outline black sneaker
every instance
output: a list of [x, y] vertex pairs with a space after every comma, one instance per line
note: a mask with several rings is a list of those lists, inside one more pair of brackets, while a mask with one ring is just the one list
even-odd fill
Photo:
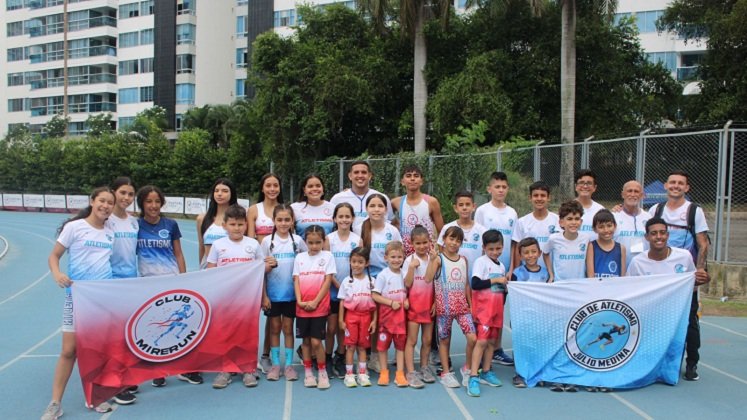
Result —
[[127, 405], [131, 404], [135, 402], [137, 398], [130, 392], [129, 391], [125, 391], [123, 392], [118, 394], [114, 396], [113, 400], [118, 404], [121, 405]]
[[334, 365], [333, 358], [332, 354], [327, 354], [325, 359], [325, 368], [329, 379], [337, 377], [334, 371]]
[[333, 357], [333, 367], [337, 378], [342, 379], [345, 377], [346, 372], [346, 368], [345, 355], [343, 354], [336, 353]]
[[684, 377], [685, 380], [690, 381], [695, 381], [699, 380], [699, 376], [697, 372], [697, 365], [689, 365], [687, 366], [686, 367], [686, 371]]
[[162, 387], [166, 385], [166, 379], [162, 377], [163, 378], [154, 378], [151, 383], [153, 387]]
[[514, 387], [519, 388], [524, 388], [528, 387], [523, 377], [517, 374], [513, 377], [512, 382]]
[[570, 384], [563, 384], [563, 390], [566, 392], [570, 392], [574, 393], [578, 391], [578, 387], [577, 389], [576, 385]]
[[129, 387], [125, 390], [127, 391], [133, 394], [134, 394], [138, 393], [139, 389], [138, 385], [136, 385], [134, 386]]
[[[439, 360], [436, 366], [437, 367], [436, 371], [438, 376], [442, 376], [441, 375], [443, 372], [443, 367]], [[450, 356], [448, 360], [449, 364], [449, 372], [454, 372], [454, 368]]]
[[[298, 356], [300, 361], [303, 362], [303, 358], [302, 347], [303, 346], [299, 345], [296, 350], [296, 352]], [[315, 355], [312, 354], [312, 367], [315, 371], [318, 369]]]
[[198, 385], [203, 383], [203, 379], [201, 373], [197, 372], [188, 372], [190, 373], [186, 373], [177, 375], [177, 378], [180, 380], [185, 381], [189, 383], [194, 385]]
[[549, 388], [551, 391], [556, 392], [563, 392], [565, 389], [563, 384], [559, 383], [552, 383]]

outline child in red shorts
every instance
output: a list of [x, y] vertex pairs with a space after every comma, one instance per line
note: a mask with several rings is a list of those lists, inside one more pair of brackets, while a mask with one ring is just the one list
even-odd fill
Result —
[[[344, 385], [350, 388], [358, 386], [367, 387], [371, 384], [366, 365], [367, 359], [366, 351], [371, 347], [370, 336], [375, 330], [377, 320], [376, 305], [371, 296], [371, 291], [374, 286], [368, 269], [369, 263], [369, 252], [367, 248], [357, 247], [350, 252], [350, 275], [341, 282], [337, 297], [343, 302], [340, 306], [339, 323], [340, 331], [344, 331], [344, 344], [346, 348], [346, 373], [344, 379]], [[357, 349], [359, 365], [357, 379], [353, 368], [354, 356]]]
[[[475, 324], [477, 341], [473, 351], [470, 369], [470, 376], [467, 388], [467, 394], [476, 397], [480, 397], [480, 382], [494, 387], [501, 386], [501, 382], [491, 370], [491, 361], [495, 344], [503, 324], [504, 293], [506, 289], [506, 267], [498, 260], [503, 250], [503, 235], [498, 230], [489, 230], [482, 235], [484, 254], [475, 261], [471, 282], [472, 294], [472, 313]], [[481, 365], [482, 372], [478, 373]]]
[[409, 307], [406, 290], [401, 270], [404, 259], [404, 248], [402, 243], [398, 241], [391, 241], [385, 247], [385, 257], [388, 267], [379, 273], [374, 283], [373, 296], [374, 301], [379, 304], [379, 322], [377, 347], [381, 369], [378, 385], [385, 386], [389, 384], [389, 372], [387, 368], [387, 351], [393, 341], [396, 352], [396, 367], [395, 384], [399, 387], [405, 387], [409, 385], [404, 373], [404, 352], [406, 341], [406, 311]]

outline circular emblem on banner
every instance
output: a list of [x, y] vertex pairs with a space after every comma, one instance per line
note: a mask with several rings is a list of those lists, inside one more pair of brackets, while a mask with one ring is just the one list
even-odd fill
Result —
[[128, 347], [138, 358], [152, 362], [166, 362], [184, 356], [196, 347], [204, 337], [208, 329], [210, 320], [210, 307], [206, 299], [198, 293], [188, 290], [178, 289], [161, 293], [151, 298], [142, 305], [132, 314], [125, 327], [125, 336]]
[[598, 300], [586, 304], [577, 310], [569, 321], [566, 330], [566, 341], [565, 348], [568, 355], [576, 364], [592, 371], [608, 371], [616, 369], [628, 362], [635, 353], [639, 344], [640, 321], [638, 315], [630, 306], [623, 302], [614, 300]]

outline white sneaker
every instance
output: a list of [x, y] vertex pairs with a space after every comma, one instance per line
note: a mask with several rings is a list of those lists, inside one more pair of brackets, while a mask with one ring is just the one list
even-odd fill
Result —
[[373, 371], [377, 373], [381, 373], [381, 368], [378, 357], [378, 353], [371, 353], [371, 355], [368, 361], [368, 366], [367, 364], [368, 369]]
[[317, 382], [316, 377], [312, 374], [310, 375], [306, 375], [304, 379], [304, 387], [317, 387]]
[[212, 384], [212, 387], [216, 389], [222, 389], [227, 387], [232, 381], [231, 374], [227, 372], [221, 372], [216, 375]]
[[362, 373], [364, 374], [358, 374], [358, 384], [362, 387], [370, 387], [371, 383], [370, 378], [368, 374]]
[[428, 357], [429, 359], [429, 365], [434, 366], [438, 365], [440, 363], [440, 359], [439, 355], [437, 351], [431, 350]]
[[330, 388], [330, 384], [328, 375], [326, 371], [327, 370], [323, 370], [319, 372], [319, 375], [317, 387], [319, 389], [326, 389]]
[[60, 403], [52, 401], [54, 402], [50, 402], [42, 416], [41, 415], [41, 420], [56, 420], [63, 415], [63, 411], [61, 407]]
[[460, 384], [455, 375], [453, 372], [443, 372], [440, 378], [441, 383], [445, 386], [449, 388], [459, 388]]
[[271, 359], [268, 357], [261, 357], [258, 366], [262, 373], [266, 375], [269, 371], [272, 366]]
[[354, 374], [346, 374], [344, 378], [344, 385], [349, 388], [353, 388], [358, 386], [357, 385], [356, 378]]
[[106, 401], [102, 402], [102, 403], [95, 407], [84, 402], [84, 406], [89, 409], [93, 409], [95, 412], [100, 413], [108, 413], [112, 411], [113, 411], [113, 409], [110, 403]]
[[470, 369], [467, 369], [466, 366], [462, 366], [464, 367], [460, 368], [460, 372], [462, 377], [462, 386], [467, 387], [468, 387], [469, 383], [470, 373]]

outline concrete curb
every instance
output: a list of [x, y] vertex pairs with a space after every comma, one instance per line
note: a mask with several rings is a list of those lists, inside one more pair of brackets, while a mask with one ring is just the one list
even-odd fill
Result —
[[2, 236], [0, 236], [0, 241], [2, 241], [4, 245], [4, 247], [0, 253], [0, 259], [2, 259], [7, 253], [9, 249], [9, 242]]

